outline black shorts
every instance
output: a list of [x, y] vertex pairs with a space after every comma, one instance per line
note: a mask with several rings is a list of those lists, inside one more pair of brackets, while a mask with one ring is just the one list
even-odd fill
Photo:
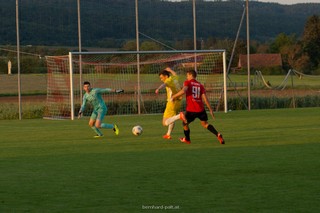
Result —
[[194, 122], [193, 121], [197, 118], [199, 118], [201, 122], [202, 121], [207, 121], [208, 119], [208, 117], [206, 112], [205, 110], [201, 112], [191, 112], [187, 111], [185, 115], [186, 118], [188, 123]]

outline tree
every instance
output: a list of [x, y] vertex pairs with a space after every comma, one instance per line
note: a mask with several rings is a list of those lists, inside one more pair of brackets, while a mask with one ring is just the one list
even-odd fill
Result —
[[158, 44], [158, 43], [151, 41], [145, 41], [141, 43], [140, 50], [145, 51], [150, 51], [163, 50], [163, 47]]
[[282, 47], [286, 46], [290, 46], [296, 43], [296, 40], [295, 35], [291, 35], [289, 36], [284, 33], [280, 33], [271, 44], [270, 47], [270, 52], [273, 53], [279, 53]]
[[310, 60], [311, 64], [311, 69], [314, 69], [319, 68], [320, 62], [320, 17], [316, 15], [312, 15], [307, 21], [304, 28], [303, 37], [302, 39], [304, 50], [307, 54]]
[[303, 46], [302, 42], [298, 40], [296, 36], [294, 34], [289, 36], [284, 33], [280, 33], [270, 45], [270, 52], [273, 53], [280, 53], [282, 57], [283, 67], [283, 69], [288, 70], [292, 68], [293, 68], [302, 72], [310, 74], [311, 73], [310, 64], [310, 58], [308, 54], [303, 50]]
[[136, 40], [128, 40], [130, 41], [126, 41], [122, 47], [121, 49], [125, 51], [135, 51], [137, 49], [136, 44]]
[[308, 56], [303, 50], [301, 42], [299, 42], [296, 44], [283, 46], [280, 51], [283, 61], [283, 66], [285, 70], [287, 70], [293, 68], [299, 71], [310, 74], [309, 66], [310, 68], [310, 60]]

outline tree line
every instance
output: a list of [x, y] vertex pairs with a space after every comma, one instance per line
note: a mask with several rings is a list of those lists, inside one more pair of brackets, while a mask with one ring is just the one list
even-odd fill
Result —
[[[77, 0], [52, 0], [48, 1], [38, 0], [20, 0], [20, 37], [22, 45], [46, 45], [77, 46], [78, 40], [77, 9]], [[82, 41], [84, 46], [97, 46], [109, 48], [121, 47], [126, 40], [135, 38], [135, 1], [121, 0], [80, 0], [81, 12]], [[154, 38], [173, 45], [175, 41], [193, 37], [192, 1], [173, 2], [160, 0], [139, 0], [139, 31]], [[274, 3], [266, 3], [251, 1], [249, 5], [251, 38], [260, 41], [266, 41], [272, 39], [280, 33], [302, 35], [302, 29], [308, 17], [320, 14], [320, 4], [308, 4], [282, 5]], [[204, 1], [196, 0], [197, 37], [205, 39], [211, 37], [220, 38], [234, 38], [236, 33], [245, 4], [245, 0], [215, 1]], [[15, 44], [16, 40], [15, 9], [15, 1], [1, 1], [0, 6], [1, 17], [0, 22], [0, 45]], [[241, 32], [241, 37], [246, 37], [245, 28]]]
[[[320, 50], [319, 19], [320, 4], [309, 4], [283, 5], [272, 3], [250, 2], [250, 25], [251, 53], [281, 53], [284, 61], [284, 69], [293, 68], [309, 73], [319, 73], [319, 54]], [[23, 51], [36, 53], [43, 56], [65, 54], [78, 45], [77, 27], [77, 18], [76, 1], [56, 0], [47, 1], [35, 0], [20, 1], [21, 42]], [[135, 8], [134, 1], [120, 0], [88, 0], [81, 1], [82, 45], [88, 47], [96, 47], [126, 50], [135, 50]], [[139, 0], [139, 28], [141, 40], [141, 50], [159, 50], [168, 49], [168, 45], [173, 49], [193, 49], [192, 6], [189, 1], [177, 2], [172, 2], [157, 0]], [[230, 1], [197, 1], [197, 49], [227, 49], [230, 56], [245, 1], [238, 0]], [[15, 17], [13, 1], [2, 1], [0, 9], [2, 16], [0, 20], [0, 43], [9, 49], [11, 45], [15, 45]], [[31, 69], [36, 66], [43, 67], [45, 59], [31, 56], [22, 56], [22, 67], [28, 72], [46, 72], [45, 68]], [[0, 73], [5, 72], [8, 58], [14, 61], [15, 53], [0, 50]], [[236, 55], [246, 53], [245, 26], [240, 30], [240, 39], [237, 44]], [[61, 46], [61, 48], [50, 48], [51, 45]], [[155, 40], [150, 39], [147, 35], [151, 35]], [[236, 59], [232, 64], [236, 66]]]

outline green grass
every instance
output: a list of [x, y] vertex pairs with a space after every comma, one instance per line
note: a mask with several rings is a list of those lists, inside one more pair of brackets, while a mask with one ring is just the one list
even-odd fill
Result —
[[[183, 135], [181, 125], [177, 122], [172, 141], [167, 141], [160, 138], [167, 128], [161, 126], [161, 115], [137, 116], [107, 116], [105, 122], [118, 123], [121, 133], [116, 137], [111, 130], [104, 130], [105, 135], [104, 139], [92, 139], [93, 132], [87, 125], [87, 119], [71, 121], [31, 120], [10, 120], [0, 121], [0, 212], [165, 212], [164, 207], [171, 208], [173, 212], [319, 212], [320, 208], [319, 196], [320, 188], [320, 130], [319, 123], [320, 113], [319, 108], [237, 111], [226, 113], [216, 113], [216, 121], [210, 120], [224, 135], [227, 144], [222, 145], [206, 130], [202, 129], [197, 120], [191, 124], [191, 145], [182, 144], [176, 139]], [[139, 123], [144, 129], [143, 135], [136, 137], [131, 134], [131, 127]], [[154, 210], [150, 208], [163, 208], [163, 210]]]

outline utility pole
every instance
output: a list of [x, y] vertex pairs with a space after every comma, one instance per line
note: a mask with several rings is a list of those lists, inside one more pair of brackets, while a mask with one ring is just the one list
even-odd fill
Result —
[[22, 120], [22, 113], [21, 96], [21, 84], [20, 67], [20, 46], [19, 29], [19, 0], [16, 0], [16, 28], [17, 46], [17, 59], [18, 77], [18, 96], [19, 114], [19, 120]]
[[251, 87], [250, 66], [250, 41], [249, 24], [249, 0], [246, 0], [246, 14], [247, 12], [246, 21], [247, 28], [246, 26], [247, 32], [247, 73], [248, 77], [247, 81], [248, 85], [248, 109], [250, 112], [251, 108]]

